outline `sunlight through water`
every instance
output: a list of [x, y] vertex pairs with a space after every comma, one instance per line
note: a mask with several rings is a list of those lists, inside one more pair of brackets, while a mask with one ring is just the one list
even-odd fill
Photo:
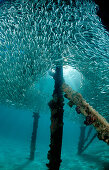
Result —
[[[28, 109], [29, 107], [29, 99], [31, 95], [37, 93], [38, 89], [37, 88], [33, 88], [36, 83], [41, 77], [45, 76], [48, 70], [55, 67], [59, 60], [62, 60], [65, 67], [67, 65], [72, 67], [80, 80], [81, 92], [86, 100], [98, 111], [103, 115], [108, 118], [109, 102], [109, 42], [108, 33], [103, 26], [100, 19], [97, 15], [97, 11], [98, 7], [91, 1], [85, 2], [87, 1], [82, 2], [78, 0], [73, 4], [69, 5], [63, 2], [62, 6], [55, 4], [52, 0], [47, 2], [45, 1], [35, 1], [17, 0], [12, 2], [8, 1], [2, 1], [0, 4], [0, 102], [10, 105], [14, 105], [18, 107], [27, 105], [28, 102]], [[75, 76], [68, 74], [72, 77], [72, 82], [69, 83], [73, 84]], [[80, 77], [79, 72], [82, 76], [82, 80]], [[67, 70], [63, 73], [67, 74]]]

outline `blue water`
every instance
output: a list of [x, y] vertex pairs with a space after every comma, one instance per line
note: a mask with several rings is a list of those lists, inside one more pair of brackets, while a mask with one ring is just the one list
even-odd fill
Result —
[[[54, 87], [54, 82], [53, 77], [50, 75], [51, 69], [53, 73], [57, 64], [58, 65], [63, 64], [63, 76], [66, 83], [74, 90], [82, 94], [85, 100], [105, 118], [109, 122], [109, 48], [109, 34], [98, 15], [97, 16], [98, 7], [93, 0], [82, 0], [84, 1], [75, 0], [75, 3], [63, 1], [59, 0], [57, 4], [51, 0], [47, 2], [43, 0], [39, 1], [15, 0], [11, 1], [5, 0], [0, 0], [0, 170], [47, 170], [46, 163], [48, 163], [47, 154], [50, 148], [50, 119], [51, 115], [48, 103], [52, 98]], [[84, 152], [80, 155], [78, 155], [78, 146], [80, 138], [81, 127], [84, 126], [84, 116], [76, 114], [75, 107], [71, 108], [67, 105], [68, 101], [66, 98], [64, 101], [64, 107], [62, 151], [61, 156], [62, 162], [59, 170], [109, 170], [109, 147], [105, 142], [101, 141], [96, 137]], [[33, 127], [33, 112], [39, 112], [40, 117], [38, 123], [35, 156], [34, 162], [29, 160], [31, 139]], [[87, 141], [87, 144], [96, 132], [94, 127]], [[90, 127], [90, 126], [86, 128], [86, 137]]]
[[[47, 157], [47, 153], [49, 149], [50, 139], [50, 113], [48, 110], [48, 114], [40, 113], [40, 115], [37, 136], [36, 145], [35, 160], [32, 162], [28, 160], [30, 151], [30, 142], [32, 131], [32, 122], [33, 124], [32, 112], [27, 111], [23, 110], [17, 110], [14, 108], [9, 108], [5, 106], [0, 106], [0, 154], [0, 169], [7, 170], [5, 169], [14, 170], [30, 170], [28, 169], [36, 170], [34, 169], [42, 170], [46, 170], [46, 163], [48, 162]], [[64, 170], [68, 169], [68, 170], [72, 169], [77, 170], [75, 169], [87, 170], [92, 169], [96, 169], [98, 170], [103, 169], [104, 166], [108, 166], [109, 164], [109, 150], [108, 146], [104, 143], [98, 140], [98, 138], [94, 139], [94, 140], [81, 156], [78, 156], [77, 151], [78, 143], [79, 141], [80, 125], [79, 123], [75, 123], [70, 120], [66, 118], [64, 118], [64, 129], [63, 136], [62, 153], [61, 158], [62, 156], [62, 161], [60, 169]], [[93, 131], [91, 136], [93, 136], [94, 130]]]

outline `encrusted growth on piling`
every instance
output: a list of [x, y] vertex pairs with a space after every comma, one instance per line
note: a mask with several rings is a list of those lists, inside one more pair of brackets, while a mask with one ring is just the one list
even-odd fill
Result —
[[62, 144], [63, 126], [63, 116], [64, 108], [63, 110], [64, 102], [63, 93], [62, 89], [63, 77], [63, 70], [62, 66], [57, 66], [56, 69], [56, 71], [53, 77], [55, 81], [55, 85], [53, 95], [53, 99], [49, 102], [49, 106], [51, 111], [51, 123], [50, 130], [51, 134], [50, 139], [50, 150], [48, 152], [48, 158], [49, 162], [50, 163], [46, 164], [49, 170], [59, 170], [60, 165], [62, 160], [61, 159], [61, 152]]
[[109, 124], [104, 117], [103, 117], [87, 103], [84, 99], [80, 93], [76, 92], [64, 82], [62, 86], [62, 88], [65, 93], [65, 97], [70, 100], [70, 107], [74, 105], [78, 106], [76, 108], [78, 114], [82, 113], [86, 118], [87, 119], [83, 122], [87, 125], [91, 125], [92, 124], [95, 128], [98, 134], [99, 135], [97, 135], [100, 140], [102, 140], [108, 144], [109, 144]]

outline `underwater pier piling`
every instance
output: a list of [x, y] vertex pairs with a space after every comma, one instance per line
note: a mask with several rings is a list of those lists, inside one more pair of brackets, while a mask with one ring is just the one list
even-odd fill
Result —
[[53, 99], [49, 102], [49, 106], [51, 111], [51, 123], [50, 130], [51, 134], [50, 139], [50, 150], [48, 151], [48, 155], [47, 155], [49, 162], [50, 163], [46, 164], [49, 170], [59, 170], [60, 164], [62, 162], [61, 157], [62, 140], [63, 132], [63, 116], [64, 108], [63, 110], [64, 102], [63, 93], [62, 89], [63, 79], [63, 67], [61, 66], [57, 66], [55, 72], [55, 73], [53, 77], [55, 81], [54, 91], [52, 97], [53, 95]]
[[33, 130], [31, 140], [30, 151], [30, 155], [29, 160], [34, 160], [35, 153], [36, 147], [36, 140], [37, 134], [38, 122], [40, 115], [39, 117], [39, 112], [33, 112], [33, 119], [34, 117], [33, 124]]
[[84, 146], [85, 132], [86, 127], [85, 126], [81, 126], [80, 129], [80, 134], [78, 146], [78, 154], [79, 156], [82, 152]]
[[99, 140], [103, 140], [105, 142], [109, 145], [109, 124], [104, 117], [101, 116], [103, 115], [101, 115], [88, 104], [84, 99], [81, 94], [71, 89], [73, 88], [70, 87], [64, 82], [62, 86], [63, 91], [65, 94], [64, 96], [70, 101], [69, 104], [70, 108], [71, 107], [74, 105], [78, 106], [76, 108], [78, 114], [82, 113], [86, 118], [86, 121], [85, 119], [84, 124], [89, 125], [91, 125], [92, 124], [95, 128], [97, 132], [97, 138], [98, 136]]
[[[91, 133], [93, 129], [91, 126], [90, 129], [89, 129], [86, 137], [86, 127], [85, 126], [81, 126], [80, 129], [80, 134], [78, 146], [78, 155], [82, 154], [88, 147], [93, 141], [96, 137], [97, 135], [97, 133], [95, 134], [94, 135], [89, 141], [88, 143], [88, 138], [89, 138]], [[87, 141], [87, 145], [86, 143]]]

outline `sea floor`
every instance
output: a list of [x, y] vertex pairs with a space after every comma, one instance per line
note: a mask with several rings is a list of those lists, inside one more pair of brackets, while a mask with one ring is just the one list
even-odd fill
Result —
[[[1, 106], [0, 109], [0, 170], [47, 170], [46, 163], [48, 163], [47, 156], [47, 154], [50, 148], [49, 149], [50, 139], [50, 113], [45, 114], [41, 113], [39, 119], [37, 136], [35, 157], [34, 161], [31, 161], [27, 158], [29, 158], [30, 150], [30, 144], [33, 124], [33, 120], [32, 113], [23, 110], [23, 111], [16, 110], [12, 108], [8, 108]], [[74, 123], [73, 124], [72, 120], [67, 120], [65, 117], [64, 122], [63, 134], [62, 155], [61, 157], [62, 161], [60, 169], [61, 170], [109, 170], [109, 146], [105, 143], [101, 141], [96, 138], [91, 144], [85, 151], [81, 156], [77, 155], [78, 142], [80, 134], [80, 124]]]
[[[20, 141], [12, 139], [1, 137], [0, 140], [0, 170], [47, 170], [46, 166], [47, 160], [47, 154], [48, 148], [42, 144], [37, 144], [36, 147], [35, 160], [33, 161], [29, 161], [28, 156], [29, 158], [29, 152], [30, 148], [29, 145], [29, 141], [25, 142]], [[62, 161], [61, 165], [60, 170], [92, 170], [90, 169], [99, 170], [109, 170], [109, 150], [108, 146], [104, 143], [100, 142], [95, 142], [94, 144], [90, 145], [88, 149], [80, 156], [77, 155], [77, 151], [75, 147], [71, 148], [71, 150], [63, 149], [62, 152]]]

